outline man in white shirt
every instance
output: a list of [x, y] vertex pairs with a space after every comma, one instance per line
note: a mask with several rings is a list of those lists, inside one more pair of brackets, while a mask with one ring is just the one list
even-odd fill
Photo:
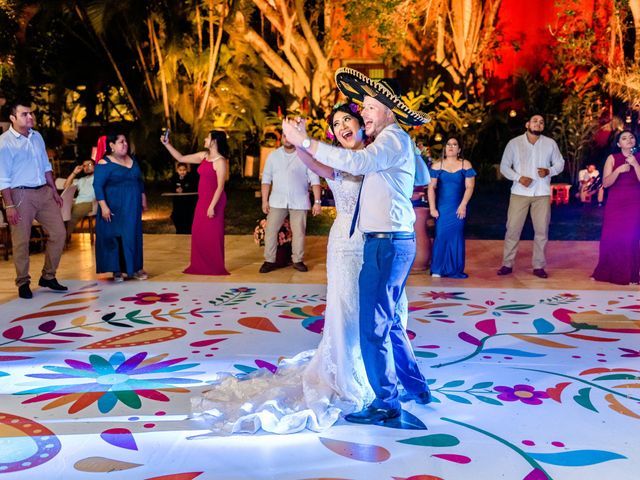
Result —
[[63, 202], [56, 189], [51, 166], [42, 137], [37, 131], [33, 130], [34, 118], [29, 101], [16, 101], [10, 107], [10, 119], [12, 126], [0, 136], [0, 187], [7, 218], [11, 231], [14, 263], [16, 270], [16, 283], [20, 298], [30, 299], [33, 295], [30, 286], [29, 263], [29, 244], [33, 220], [37, 220], [48, 234], [45, 253], [45, 260], [38, 286], [58, 291], [66, 291], [67, 287], [59, 284], [55, 277], [65, 242], [65, 230], [60, 209]]
[[[90, 213], [93, 209], [95, 198], [95, 193], [93, 187], [93, 183], [95, 164], [94, 160], [88, 159], [83, 162], [82, 165], [76, 166], [70, 175], [65, 181], [64, 188], [65, 189], [74, 184], [77, 188], [77, 194], [73, 202], [70, 219], [67, 224], [66, 229], [67, 234], [66, 239], [67, 243], [70, 242], [72, 233], [78, 221]], [[76, 178], [83, 171], [84, 177]]]
[[602, 182], [600, 178], [600, 173], [596, 168], [594, 164], [590, 164], [584, 169], [580, 170], [578, 175], [579, 183], [579, 197], [582, 203], [589, 203], [594, 192], [597, 190], [597, 195], [598, 205], [601, 206], [604, 198], [604, 187], [602, 186]]
[[[407, 133], [396, 123], [396, 118], [409, 126], [428, 122], [428, 116], [409, 109], [383, 82], [375, 82], [351, 68], [340, 68], [336, 74], [336, 82], [342, 93], [362, 103], [366, 135], [375, 140], [360, 151], [333, 147], [308, 138], [304, 129], [289, 121], [283, 122], [283, 128], [291, 143], [303, 148], [323, 164], [356, 175], [364, 175], [360, 196], [355, 210], [352, 233], [356, 226], [365, 237], [363, 266], [359, 278], [359, 308], [360, 344], [367, 376], [376, 396], [373, 402], [363, 410], [344, 416], [347, 421], [364, 424], [382, 424], [401, 415], [400, 401], [414, 400], [421, 404], [430, 403], [431, 397], [428, 386], [418, 367], [411, 345], [396, 309], [416, 253], [415, 236], [413, 229], [415, 217], [411, 201], [414, 183], [416, 163], [413, 142]], [[397, 386], [401, 382], [407, 393], [400, 399]]]
[[543, 135], [544, 120], [541, 115], [536, 114], [531, 116], [525, 125], [526, 132], [510, 141], [506, 146], [500, 166], [500, 171], [505, 178], [513, 181], [509, 205], [502, 265], [497, 274], [501, 276], [512, 273], [522, 230], [528, 213], [530, 213], [534, 230], [534, 243], [532, 259], [533, 274], [540, 278], [547, 278], [545, 252], [551, 213], [550, 197], [551, 193], [551, 177], [560, 174], [564, 168], [564, 160], [555, 141]]
[[[278, 234], [288, 214], [292, 237], [292, 254], [293, 268], [301, 272], [306, 272], [309, 268], [303, 263], [307, 213], [310, 208], [314, 217], [321, 212], [321, 195], [320, 180], [318, 176], [307, 168], [298, 158], [295, 146], [288, 141], [286, 135], [282, 134], [282, 146], [271, 153], [266, 160], [262, 175], [261, 191], [262, 197], [262, 210], [267, 216], [267, 221], [264, 240], [265, 244], [264, 255], [265, 261], [260, 269], [260, 273], [267, 273], [279, 267], [275, 263], [278, 243]], [[314, 203], [311, 208], [308, 190], [311, 184], [314, 199]]]

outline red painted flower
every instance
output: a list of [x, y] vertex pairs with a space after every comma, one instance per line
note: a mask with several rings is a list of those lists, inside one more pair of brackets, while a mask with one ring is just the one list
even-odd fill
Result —
[[542, 399], [546, 399], [550, 397], [545, 391], [536, 391], [534, 386], [519, 384], [513, 387], [499, 386], [494, 387], [493, 389], [501, 393], [496, 397], [499, 399], [508, 402], [520, 401], [529, 405], [538, 405], [542, 403]]
[[174, 303], [178, 301], [178, 293], [165, 293], [145, 292], [141, 292], [132, 297], [126, 297], [121, 299], [122, 301], [133, 302], [138, 305], [151, 305], [157, 303]]

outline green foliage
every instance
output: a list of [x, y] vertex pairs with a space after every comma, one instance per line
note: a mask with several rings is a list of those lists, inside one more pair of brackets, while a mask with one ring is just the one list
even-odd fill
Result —
[[447, 90], [440, 76], [436, 76], [427, 80], [426, 84], [418, 91], [410, 91], [402, 98], [410, 108], [427, 112], [430, 116], [432, 121], [422, 126], [414, 128], [411, 133], [414, 138], [426, 138], [431, 143], [432, 157], [440, 156], [443, 144], [449, 136], [455, 136], [464, 146], [466, 157], [471, 159], [480, 135], [484, 129], [484, 122], [492, 113], [492, 104], [466, 98], [462, 91], [455, 88]]

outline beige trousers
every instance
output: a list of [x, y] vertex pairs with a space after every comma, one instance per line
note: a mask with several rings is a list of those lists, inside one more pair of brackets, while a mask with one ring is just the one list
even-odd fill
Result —
[[551, 213], [550, 196], [536, 196], [532, 197], [511, 194], [510, 199], [504, 244], [503, 265], [509, 267], [513, 267], [522, 231], [527, 215], [530, 211], [534, 232], [534, 242], [532, 260], [532, 265], [535, 270], [546, 267], [545, 250], [548, 239], [548, 231]]
[[44, 265], [42, 271], [42, 277], [48, 280], [56, 277], [56, 273], [64, 246], [66, 233], [60, 208], [53, 200], [50, 186], [45, 186], [39, 189], [11, 189], [12, 202], [16, 205], [19, 216], [18, 224], [10, 226], [13, 246], [13, 256], [16, 273], [16, 285], [20, 286], [30, 282], [29, 267], [29, 243], [31, 236], [31, 229], [34, 218], [40, 223], [48, 236], [46, 244]]
[[265, 242], [264, 257], [266, 262], [274, 263], [276, 259], [276, 252], [278, 244], [278, 233], [287, 215], [289, 215], [292, 238], [292, 262], [297, 263], [303, 261], [307, 214], [307, 210], [285, 209], [270, 207], [265, 230]]

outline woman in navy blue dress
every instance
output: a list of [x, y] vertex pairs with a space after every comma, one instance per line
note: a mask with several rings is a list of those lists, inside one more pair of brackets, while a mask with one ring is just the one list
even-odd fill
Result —
[[105, 157], [96, 164], [94, 176], [94, 188], [99, 207], [96, 224], [96, 273], [113, 272], [113, 281], [122, 282], [124, 272], [129, 277], [144, 281], [148, 277], [143, 268], [142, 213], [147, 208], [141, 171], [139, 165], [129, 154], [127, 141], [124, 134], [107, 136]]
[[430, 212], [436, 221], [435, 238], [432, 252], [431, 273], [433, 277], [467, 278], [468, 275], [464, 272], [465, 262], [465, 250], [464, 227], [468, 202], [473, 194], [476, 173], [473, 169], [471, 163], [461, 157], [461, 148], [457, 139], [452, 137], [446, 143], [442, 159], [433, 163], [430, 171], [431, 179], [428, 189]]

